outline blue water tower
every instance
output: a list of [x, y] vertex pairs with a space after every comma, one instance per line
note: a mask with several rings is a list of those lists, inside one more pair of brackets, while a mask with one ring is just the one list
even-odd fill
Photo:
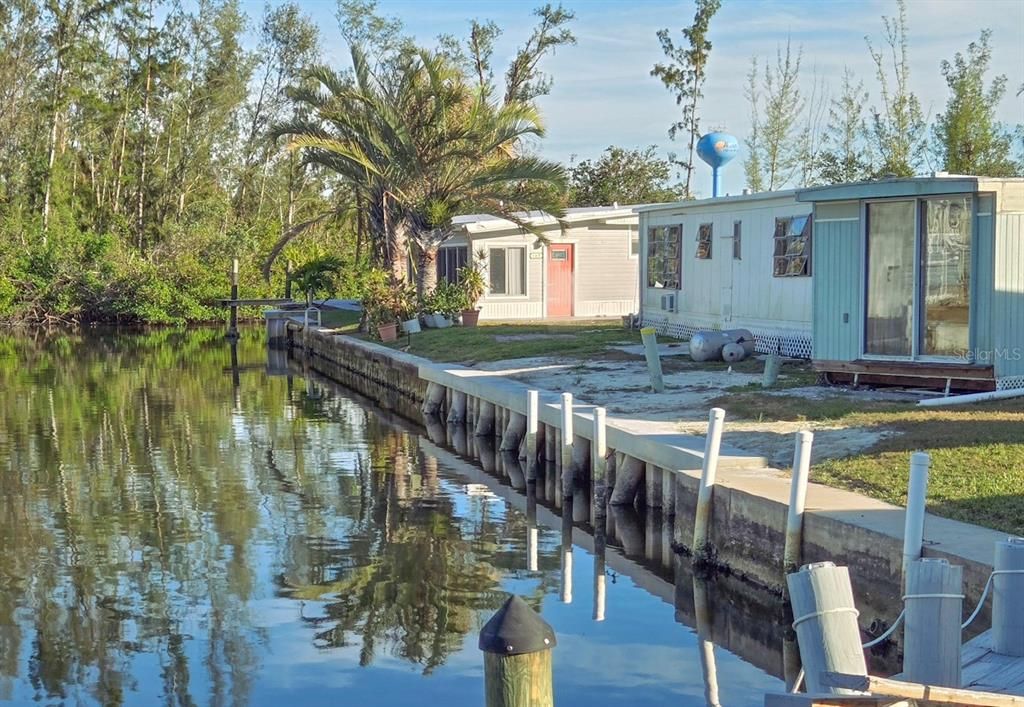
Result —
[[713, 197], [718, 197], [720, 189], [720, 183], [719, 168], [729, 162], [738, 154], [738, 141], [736, 137], [723, 132], [716, 131], [704, 135], [697, 143], [697, 152], [700, 158], [713, 168]]

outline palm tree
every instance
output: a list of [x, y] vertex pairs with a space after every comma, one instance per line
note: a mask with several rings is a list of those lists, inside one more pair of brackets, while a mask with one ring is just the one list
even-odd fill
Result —
[[539, 115], [534, 105], [517, 101], [496, 103], [446, 56], [421, 49], [407, 49], [395, 63], [373, 70], [359, 46], [352, 46], [353, 76], [349, 78], [322, 67], [314, 72], [317, 88], [292, 90], [292, 98], [305, 106], [310, 117], [275, 127], [276, 135], [291, 137], [289, 148], [303, 150], [304, 160], [333, 171], [354, 194], [356, 203], [364, 207], [378, 262], [388, 267], [401, 280], [405, 280], [407, 255], [416, 265], [418, 288], [421, 294], [436, 283], [434, 259], [441, 244], [451, 236], [451, 218], [457, 214], [479, 211], [501, 215], [529, 229], [522, 212], [537, 210], [559, 213], [566, 179], [561, 165], [519, 152], [524, 137], [544, 135]]

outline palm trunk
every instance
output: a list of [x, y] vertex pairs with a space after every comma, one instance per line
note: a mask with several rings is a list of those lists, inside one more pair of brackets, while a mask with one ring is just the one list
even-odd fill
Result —
[[[417, 262], [416, 283], [417, 293], [421, 299], [437, 287], [437, 278], [436, 259], [438, 252], [438, 246], [430, 242], [429, 236], [421, 241], [416, 248]], [[426, 246], [420, 244], [427, 241]]]

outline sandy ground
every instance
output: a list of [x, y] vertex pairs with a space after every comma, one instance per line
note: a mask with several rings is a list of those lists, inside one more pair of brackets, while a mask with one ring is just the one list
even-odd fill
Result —
[[[659, 394], [651, 393], [646, 364], [638, 347], [627, 347], [596, 360], [566, 362], [553, 356], [476, 364], [475, 368], [502, 374], [537, 388], [571, 393], [582, 402], [604, 406], [612, 417], [662, 421], [672, 431], [703, 435], [706, 431], [709, 402], [729, 393], [727, 389], [761, 383], [761, 374], [735, 370], [709, 369], [677, 355], [689, 353], [685, 345], [662, 348], [666, 392]], [[844, 427], [825, 422], [762, 422], [742, 420], [731, 421], [727, 419], [723, 443], [766, 457], [774, 467], [787, 468], [792, 462], [795, 432], [806, 428], [815, 432], [812, 461], [849, 456], [869, 448], [889, 433], [873, 428]], [[817, 400], [854, 395], [863, 400], [915, 400], [904, 393], [850, 390], [810, 386], [764, 393], [804, 397]], [[785, 382], [787, 378], [784, 367], [779, 381]]]

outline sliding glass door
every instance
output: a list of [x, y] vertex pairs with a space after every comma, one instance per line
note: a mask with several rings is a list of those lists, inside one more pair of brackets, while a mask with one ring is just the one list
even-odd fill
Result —
[[920, 353], [929, 356], [963, 356], [969, 349], [969, 323], [971, 256], [971, 197], [959, 197], [924, 200], [922, 210], [924, 247], [922, 260], [924, 297]]
[[913, 312], [914, 308], [916, 219], [914, 201], [897, 201], [867, 204], [867, 305], [865, 339], [865, 354], [884, 356], [911, 356], [913, 352]]
[[970, 330], [969, 324], [972, 224], [972, 200], [969, 195], [931, 199], [873, 202], [866, 205], [867, 234], [866, 308], [864, 350], [865, 355], [902, 358], [962, 356], [969, 348]]

